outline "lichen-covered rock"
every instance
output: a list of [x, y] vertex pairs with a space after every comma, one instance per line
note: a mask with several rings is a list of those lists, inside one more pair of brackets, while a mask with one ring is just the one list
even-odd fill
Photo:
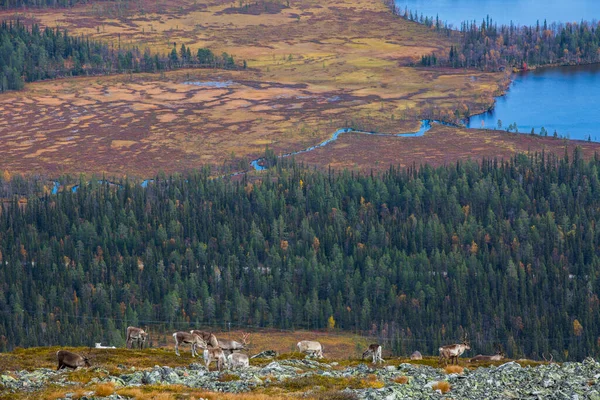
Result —
[[[285, 360], [273, 362], [262, 368], [253, 366], [238, 371], [232, 376], [230, 372], [208, 371], [202, 364], [192, 364], [187, 367], [156, 366], [149, 370], [113, 375], [103, 369], [94, 369], [100, 375], [93, 378], [87, 386], [92, 390], [95, 384], [112, 381], [117, 387], [138, 386], [149, 384], [180, 385], [215, 392], [237, 393], [250, 391], [259, 386], [277, 384], [291, 378], [318, 376], [334, 379], [355, 378], [371, 380], [373, 374], [384, 386], [380, 388], [356, 389], [347, 388], [343, 392], [360, 399], [373, 400], [387, 400], [408, 398], [431, 399], [451, 398], [473, 400], [489, 399], [556, 398], [578, 400], [588, 399], [600, 400], [600, 364], [591, 358], [579, 363], [550, 364], [533, 367], [523, 367], [515, 362], [509, 362], [497, 367], [483, 367], [472, 370], [467, 369], [461, 374], [446, 374], [443, 370], [423, 365], [401, 364], [396, 367], [374, 368], [366, 364], [344, 368], [333, 368], [331, 364], [310, 360]], [[0, 374], [0, 396], [10, 397], [10, 393], [39, 390], [50, 384], [62, 386], [82, 385], [69, 380], [70, 372], [40, 369], [32, 371], [5, 371]], [[436, 382], [447, 381], [451, 390], [445, 394], [434, 390]], [[121, 396], [111, 395], [105, 399], [120, 400]], [[99, 398], [86, 392], [83, 398]], [[319, 387], [310, 387], [309, 391], [318, 392]], [[397, 379], [403, 375], [409, 379]]]

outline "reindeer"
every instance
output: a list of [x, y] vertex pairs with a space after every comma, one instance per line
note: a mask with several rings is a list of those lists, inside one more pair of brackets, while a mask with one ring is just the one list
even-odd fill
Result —
[[227, 358], [227, 360], [228, 368], [232, 369], [241, 368], [245, 368], [249, 367], [249, 359], [247, 355], [242, 353], [231, 353]]
[[190, 332], [191, 334], [195, 334], [199, 336], [206, 342], [208, 346], [215, 347], [219, 347], [219, 342], [214, 334], [210, 332], [198, 330], [191, 330]]
[[210, 370], [209, 366], [212, 361], [217, 361], [217, 367], [218, 371], [222, 371], [223, 367], [227, 365], [227, 359], [223, 350], [219, 347], [210, 347], [206, 346], [204, 349], [203, 354], [204, 359], [207, 370]]
[[463, 354], [465, 350], [470, 350], [470, 345], [467, 339], [466, 334], [463, 339], [463, 344], [455, 344], [443, 346], [439, 348], [439, 361], [440, 365], [443, 361], [450, 359], [452, 364], [455, 359], [457, 366], [458, 364], [458, 360], [459, 356]]
[[89, 360], [89, 355], [81, 355], [68, 351], [64, 350], [60, 350], [55, 354], [57, 354], [58, 364], [57, 370], [65, 368], [75, 369], [79, 367], [91, 367]]
[[382, 346], [378, 344], [370, 344], [368, 348], [362, 355], [362, 359], [363, 359], [367, 356], [371, 355], [372, 356], [373, 364], [376, 364], [377, 362], [382, 363], [385, 361], [382, 358]]
[[470, 363], [477, 362], [483, 362], [498, 361], [502, 360], [505, 356], [505, 354], [503, 350], [501, 345], [498, 345], [496, 349], [496, 354], [492, 356], [480, 355], [478, 355], [474, 357], [469, 360]]
[[315, 341], [310, 341], [304, 340], [297, 343], [297, 345], [299, 352], [304, 353], [310, 356], [315, 356], [319, 358], [323, 358], [323, 352], [324, 348], [319, 342]]
[[186, 332], [179, 331], [173, 334], [175, 341], [175, 351], [177, 356], [181, 356], [178, 349], [180, 344], [191, 344], [192, 357], [196, 357], [194, 356], [199, 353], [197, 353], [196, 348], [197, 346], [201, 348], [206, 348], [207, 346], [206, 342], [198, 335]]
[[415, 351], [411, 354], [410, 359], [413, 360], [421, 360], [423, 359], [422, 355], [419, 351]]
[[242, 343], [232, 340], [218, 340], [218, 346], [222, 349], [226, 356], [230, 354], [244, 350], [248, 347], [250, 343], [248, 340], [250, 333], [242, 333]]
[[469, 360], [470, 363], [478, 362], [482, 362], [499, 361], [501, 360], [506, 356], [503, 354], [498, 353], [498, 354], [492, 356], [486, 355], [478, 355], [474, 357]]
[[140, 350], [142, 348], [147, 339], [148, 335], [143, 329], [131, 326], [128, 326], [127, 331], [126, 348], [133, 348], [134, 342], [139, 345]]

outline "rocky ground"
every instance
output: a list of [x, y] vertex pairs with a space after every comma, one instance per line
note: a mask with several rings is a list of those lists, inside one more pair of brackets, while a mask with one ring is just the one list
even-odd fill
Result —
[[[207, 370], [203, 365], [194, 363], [186, 367], [157, 366], [147, 370], [138, 370], [119, 366], [122, 373], [112, 373], [95, 367], [96, 376], [83, 386], [89, 388], [76, 396], [68, 391], [70, 387], [81, 387], [81, 383], [69, 380], [73, 372], [67, 371], [56, 371], [45, 368], [29, 371], [0, 371], [0, 398], [10, 398], [11, 394], [27, 392], [33, 394], [50, 385], [61, 387], [66, 390], [63, 398], [87, 398], [122, 399], [131, 398], [119, 393], [119, 388], [142, 387], [146, 385], [179, 385], [191, 388], [200, 388], [208, 392], [221, 392], [238, 393], [254, 391], [268, 395], [270, 388], [279, 388], [278, 395], [283, 389], [306, 398], [325, 398], [318, 395], [332, 387], [336, 388], [337, 399], [404, 399], [408, 398], [431, 399], [596, 399], [600, 400], [600, 364], [591, 358], [581, 362], [523, 367], [515, 361], [496, 366], [465, 369], [460, 373], [448, 373], [443, 369], [411, 364], [387, 365], [382, 368], [374, 368], [368, 364], [344, 367], [335, 362], [324, 363], [306, 359], [274, 361], [263, 367], [252, 366], [244, 370], [220, 372]], [[107, 397], [98, 396], [93, 389], [103, 383], [112, 383], [117, 390]]]

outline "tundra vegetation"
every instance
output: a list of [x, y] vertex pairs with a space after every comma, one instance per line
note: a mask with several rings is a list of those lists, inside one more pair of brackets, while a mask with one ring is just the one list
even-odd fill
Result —
[[[598, 355], [597, 271], [599, 259], [597, 219], [600, 208], [599, 157], [585, 158], [581, 148], [559, 158], [550, 154], [520, 155], [505, 161], [460, 162], [436, 169], [428, 165], [365, 175], [307, 170], [295, 164], [281, 162], [257, 178], [211, 179], [207, 170], [172, 176], [159, 175], [146, 187], [127, 179], [82, 182], [76, 193], [64, 186], [55, 195], [44, 193], [43, 180], [7, 175], [0, 182], [4, 205], [0, 214], [1, 239], [0, 346], [5, 351], [23, 345], [108, 343], [124, 346], [126, 327], [161, 323], [162, 330], [151, 325], [149, 331], [184, 330], [205, 326], [225, 326], [356, 330], [378, 338], [386, 353], [409, 354], [417, 348], [424, 354], [437, 354], [438, 347], [456, 342], [467, 332], [476, 354], [493, 354], [495, 343], [502, 344], [508, 357], [552, 355], [558, 361]], [[167, 338], [149, 338], [155, 346]], [[288, 351], [300, 340], [318, 340], [307, 336], [289, 345]]]
[[[185, 361], [173, 353], [171, 349], [151, 348], [143, 350], [115, 349], [103, 349], [93, 354], [93, 368], [56, 371], [49, 368], [53, 348], [22, 349], [9, 353], [0, 354], [0, 360], [9, 362], [0, 373], [0, 397], [14, 399], [104, 398], [117, 399], [174, 399], [187, 398], [256, 400], [269, 398], [342, 399], [369, 399], [410, 398], [443, 399], [445, 395], [463, 399], [487, 398], [491, 399], [522, 398], [533, 392], [538, 396], [545, 398], [559, 392], [571, 397], [596, 398], [600, 395], [597, 382], [598, 363], [589, 357], [582, 362], [554, 363], [536, 363], [523, 360], [504, 362], [490, 362], [483, 365], [471, 365], [462, 360], [464, 367], [455, 365], [442, 369], [432, 367], [436, 362], [435, 357], [428, 357], [418, 362], [409, 362], [407, 358], [390, 357], [383, 366], [375, 366], [360, 359], [360, 352], [353, 352], [347, 346], [343, 358], [316, 361], [301, 357], [253, 358], [249, 366], [233, 371], [208, 370], [188, 356]], [[347, 335], [336, 335], [339, 344], [350, 344], [356, 339]], [[285, 337], [287, 341], [295, 340], [296, 332]], [[318, 337], [331, 342], [331, 334]], [[77, 353], [83, 348], [70, 348]], [[267, 347], [256, 347], [261, 351]]]
[[[505, 74], [470, 70], [414, 68], [422, 55], [449, 49], [451, 42], [426, 27], [394, 16], [382, 2], [363, 0], [266, 2], [238, 5], [225, 0], [161, 2], [142, 0], [130, 3], [125, 16], [99, 12], [96, 7], [107, 7], [113, 2], [92, 2], [67, 9], [7, 11], [0, 18], [20, 18], [28, 27], [36, 25], [42, 33], [47, 28], [76, 39], [105, 45], [116, 58], [103, 71], [124, 72], [120, 75], [91, 77], [93, 56], [80, 56], [81, 77], [27, 84], [23, 91], [6, 93], [0, 97], [0, 142], [3, 152], [0, 169], [16, 173], [103, 173], [145, 176], [159, 171], [176, 172], [208, 165], [223, 170], [246, 170], [251, 160], [261, 155], [267, 146], [277, 154], [300, 150], [319, 143], [344, 126], [394, 133], [415, 131], [422, 117], [454, 121], [488, 109], [509, 80]], [[249, 68], [235, 71], [186, 68], [201, 63], [197, 49], [210, 49], [214, 59], [223, 60], [223, 53], [235, 55], [239, 68], [245, 59]], [[147, 71], [146, 54], [151, 58], [157, 55], [183, 71], [132, 74], [128, 72]], [[74, 67], [76, 58], [63, 56], [65, 68]], [[372, 160], [359, 163], [364, 169], [373, 166]], [[475, 157], [480, 146], [469, 144]], [[321, 159], [317, 165], [327, 166], [328, 159]], [[405, 162], [396, 156], [391, 163]]]

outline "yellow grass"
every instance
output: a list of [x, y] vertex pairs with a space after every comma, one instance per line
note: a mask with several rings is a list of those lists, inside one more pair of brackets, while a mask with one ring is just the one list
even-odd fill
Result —
[[94, 389], [96, 395], [105, 397], [113, 394], [115, 390], [115, 386], [114, 383], [110, 382], [108, 383], [104, 383], [96, 385]]

